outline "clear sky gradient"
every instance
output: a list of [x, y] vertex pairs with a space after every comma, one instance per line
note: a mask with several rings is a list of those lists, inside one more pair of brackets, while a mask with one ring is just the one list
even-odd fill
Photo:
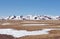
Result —
[[17, 15], [51, 15], [55, 16], [56, 15], [60, 15], [60, 0], [0, 0], [0, 16], [4, 16]]

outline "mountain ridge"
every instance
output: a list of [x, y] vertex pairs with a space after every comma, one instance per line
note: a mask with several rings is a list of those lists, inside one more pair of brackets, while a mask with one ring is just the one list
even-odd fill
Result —
[[0, 17], [0, 19], [9, 20], [60, 20], [60, 16], [51, 16], [47, 15], [49, 16], [45, 15], [37, 15], [33, 16], [31, 15], [21, 16], [23, 15], [19, 16], [17, 16], [13, 15], [15, 16], [10, 16], [4, 17]]

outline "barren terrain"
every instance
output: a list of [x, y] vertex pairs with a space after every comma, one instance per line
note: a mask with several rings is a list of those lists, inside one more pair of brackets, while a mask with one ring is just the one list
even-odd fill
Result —
[[[45, 29], [60, 29], [60, 20], [0, 20], [0, 29], [9, 29], [9, 28], [17, 30], [22, 30], [33, 31]], [[14, 39], [60, 39], [60, 30], [52, 30], [48, 32], [50, 33], [49, 34], [39, 35], [30, 35], [17, 38]], [[34, 24], [35, 24], [35, 25], [34, 26]], [[40, 26], [40, 24], [41, 24], [41, 25]]]

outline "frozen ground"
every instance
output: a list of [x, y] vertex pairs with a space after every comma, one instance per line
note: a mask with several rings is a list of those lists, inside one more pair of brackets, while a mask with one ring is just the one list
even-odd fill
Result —
[[2, 23], [4, 24], [0, 24], [3, 25], [11, 25], [11, 23]]
[[[48, 25], [50, 24], [23, 24], [23, 26], [39, 26]], [[12, 23], [3, 23], [0, 25], [12, 25]]]
[[60, 29], [46, 29], [34, 31], [30, 31], [24, 30], [20, 30], [8, 29], [0, 29], [0, 34], [4, 34], [11, 35], [17, 38], [20, 37], [31, 35], [38, 35], [49, 34], [48, 30], [49, 31], [54, 30], [60, 30]]
[[23, 24], [23, 26], [39, 26], [48, 25], [50, 24]]

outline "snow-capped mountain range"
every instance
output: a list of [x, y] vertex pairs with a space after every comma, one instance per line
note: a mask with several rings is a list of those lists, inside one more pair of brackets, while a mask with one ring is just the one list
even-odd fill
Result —
[[36, 16], [38, 15], [32, 16], [33, 15], [29, 15], [25, 16], [10, 16], [3, 18], [5, 17], [0, 17], [0, 19], [9, 20], [60, 20], [60, 16], [50, 16], [44, 15], [40, 15]]

